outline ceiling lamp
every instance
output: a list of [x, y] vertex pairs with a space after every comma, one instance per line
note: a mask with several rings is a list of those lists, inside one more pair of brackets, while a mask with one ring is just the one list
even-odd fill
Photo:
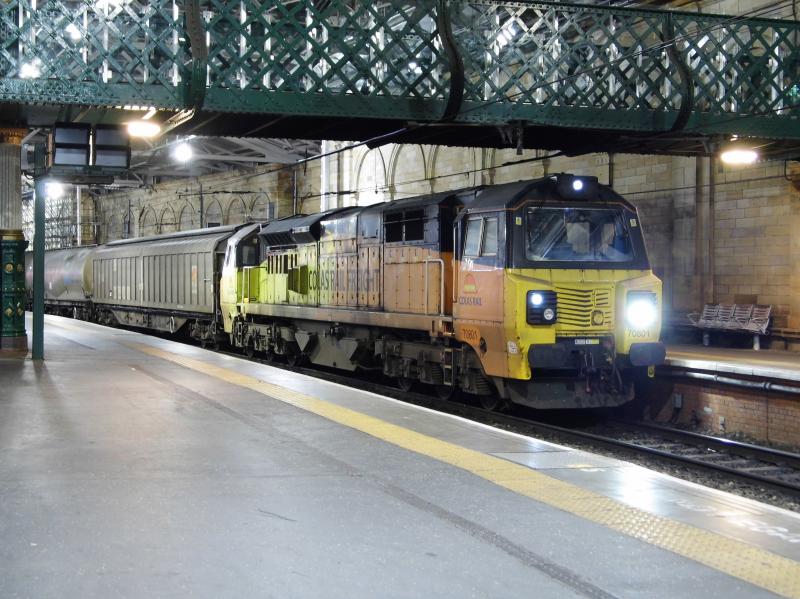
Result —
[[161, 133], [161, 126], [156, 122], [144, 120], [138, 120], [136, 121], [132, 121], [127, 123], [128, 134], [132, 137], [149, 138], [155, 137]]
[[738, 141], [734, 141], [722, 147], [720, 154], [720, 158], [725, 164], [732, 165], [750, 165], [755, 163], [759, 158], [759, 154], [753, 147]]
[[192, 148], [189, 143], [185, 142], [181, 142], [174, 147], [172, 153], [173, 156], [177, 161], [185, 163], [192, 159], [193, 152]]

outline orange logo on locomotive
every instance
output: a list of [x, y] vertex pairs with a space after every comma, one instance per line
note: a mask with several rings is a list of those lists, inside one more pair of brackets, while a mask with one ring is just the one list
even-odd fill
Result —
[[467, 294], [473, 294], [477, 293], [477, 284], [475, 279], [472, 274], [467, 274], [464, 279], [463, 292]]

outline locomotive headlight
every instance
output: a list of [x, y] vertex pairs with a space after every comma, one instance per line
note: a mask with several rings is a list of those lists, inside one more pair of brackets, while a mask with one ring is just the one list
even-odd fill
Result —
[[639, 330], [648, 328], [656, 322], [658, 316], [656, 306], [656, 294], [648, 292], [632, 292], [627, 295], [626, 319], [631, 328]]
[[552, 325], [557, 319], [557, 293], [553, 290], [531, 290], [527, 292], [526, 301], [526, 320], [528, 324], [537, 325]]
[[572, 183], [573, 190], [577, 192], [579, 192], [583, 189], [584, 185], [583, 181], [579, 179], [575, 179]]

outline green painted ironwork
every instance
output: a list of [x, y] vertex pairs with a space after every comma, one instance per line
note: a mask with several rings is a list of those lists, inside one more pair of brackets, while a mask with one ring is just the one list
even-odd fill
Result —
[[0, 231], [0, 311], [0, 337], [22, 337], [26, 336], [25, 325], [25, 258], [24, 253], [27, 243], [22, 236], [21, 232]]
[[[797, 83], [800, 79], [800, 24], [791, 21], [543, 2], [441, 0], [368, 2], [361, 0], [311, 0], [288, 2], [193, 0], [189, 2], [121, 0], [4, 1], [0, 3], [0, 100], [21, 103], [68, 103], [100, 107], [149, 106], [174, 110], [202, 108], [209, 111], [436, 121], [446, 116], [456, 122], [494, 124], [523, 121], [535, 124], [637, 131], [665, 131], [682, 128], [696, 133], [724, 133], [799, 138]], [[441, 26], [440, 7], [446, 7], [451, 37]], [[454, 94], [462, 98], [454, 108]]]

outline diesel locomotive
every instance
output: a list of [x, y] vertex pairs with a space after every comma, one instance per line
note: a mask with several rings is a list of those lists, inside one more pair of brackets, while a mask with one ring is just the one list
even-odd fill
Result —
[[633, 398], [635, 382], [665, 360], [665, 348], [660, 342], [662, 282], [651, 272], [639, 216], [634, 206], [595, 178], [561, 174], [534, 180], [437, 193], [363, 207], [352, 207], [270, 221], [112, 242], [102, 246], [51, 251], [46, 254], [45, 293], [47, 310], [97, 322], [188, 335], [204, 345], [224, 342], [245, 352], [372, 375], [379, 373], [395, 379], [401, 388], [428, 384], [444, 397], [458, 390], [475, 395], [486, 408], [499, 408], [514, 403], [542, 409], [618, 406]]

